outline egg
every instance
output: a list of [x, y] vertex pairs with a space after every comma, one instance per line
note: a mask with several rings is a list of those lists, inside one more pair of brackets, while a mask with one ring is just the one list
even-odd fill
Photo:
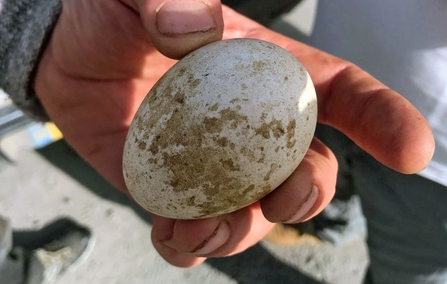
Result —
[[200, 48], [181, 59], [159, 79], [142, 102], [131, 124], [125, 141], [123, 161], [123, 173], [128, 190], [137, 203], [150, 212], [160, 216], [178, 219], [196, 219], [216, 216], [231, 212], [255, 202], [271, 192], [288, 178], [297, 167], [307, 152], [315, 131], [317, 116], [317, 104], [315, 90], [310, 77], [303, 65], [291, 54], [282, 48], [269, 42], [253, 39], [233, 39], [215, 42]]

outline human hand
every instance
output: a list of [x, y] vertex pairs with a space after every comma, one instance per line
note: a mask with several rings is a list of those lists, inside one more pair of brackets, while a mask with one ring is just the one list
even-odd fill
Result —
[[[208, 0], [208, 9], [193, 9], [188, 13], [176, 13], [172, 2], [160, 10], [157, 17], [155, 11], [163, 0], [63, 0], [63, 10], [37, 70], [34, 87], [49, 116], [53, 120], [76, 151], [117, 188], [126, 190], [122, 175], [121, 165], [124, 140], [132, 118], [148, 90], [175, 61], [162, 56], [156, 49], [171, 57], [178, 58], [201, 45], [220, 39], [222, 33], [221, 2]], [[344, 61], [277, 34], [224, 7], [223, 11], [226, 25], [224, 37], [249, 37], [262, 39], [278, 44], [291, 52], [306, 66], [315, 84], [319, 103], [319, 121], [337, 127], [385, 165], [405, 173], [417, 172], [425, 167], [433, 152], [433, 137], [425, 120], [407, 101], [375, 80], [360, 69]], [[289, 179], [272, 193], [253, 205], [220, 217], [198, 220], [173, 220], [153, 215], [152, 241], [159, 253], [173, 265], [188, 267], [200, 263], [207, 257], [227, 256], [242, 251], [259, 241], [272, 227], [272, 222], [294, 222], [306, 220], [319, 213], [329, 202], [335, 190], [337, 163], [331, 151], [315, 138], [306, 157]], [[210, 21], [202, 23], [201, 32], [174, 34], [169, 21], [173, 19], [193, 23], [207, 18], [202, 14], [211, 11]], [[173, 26], [179, 31], [184, 33], [186, 25]], [[318, 192], [309, 198], [312, 187]]]

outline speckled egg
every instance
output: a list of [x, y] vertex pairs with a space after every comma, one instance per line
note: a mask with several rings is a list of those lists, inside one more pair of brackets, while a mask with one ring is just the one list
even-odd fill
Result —
[[232, 39], [209, 44], [187, 55], [173, 66], [152, 88], [138, 110], [130, 127], [125, 144], [123, 162], [123, 171], [126, 184], [133, 198], [145, 209], [157, 215], [178, 219], [195, 219], [216, 216], [234, 211], [255, 202], [272, 191], [288, 178], [298, 165], [307, 151], [315, 131], [317, 115], [317, 105], [315, 91], [309, 75], [301, 63], [290, 53], [278, 46], [264, 41], [252, 39]]

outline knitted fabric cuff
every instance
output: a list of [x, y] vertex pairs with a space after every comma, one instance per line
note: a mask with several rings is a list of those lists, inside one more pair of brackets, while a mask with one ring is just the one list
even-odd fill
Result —
[[32, 88], [33, 78], [38, 61], [62, 9], [62, 5], [61, 0], [0, 0], [0, 86], [11, 98], [14, 103], [23, 111], [32, 118], [39, 121], [48, 121], [49, 119], [44, 109], [35, 94]]

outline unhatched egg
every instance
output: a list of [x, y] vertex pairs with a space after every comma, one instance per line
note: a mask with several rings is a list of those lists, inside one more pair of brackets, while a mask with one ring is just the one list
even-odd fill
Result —
[[252, 39], [234, 39], [212, 43], [192, 52], [177, 63], [156, 83], [142, 103], [130, 127], [124, 148], [123, 169], [126, 184], [133, 198], [144, 208], [157, 215], [179, 219], [192, 219], [216, 216], [233, 211], [255, 202], [276, 188], [295, 170], [307, 151], [315, 130], [317, 115], [317, 105], [314, 87], [306, 70], [296, 58], [284, 49], [268, 42]]

